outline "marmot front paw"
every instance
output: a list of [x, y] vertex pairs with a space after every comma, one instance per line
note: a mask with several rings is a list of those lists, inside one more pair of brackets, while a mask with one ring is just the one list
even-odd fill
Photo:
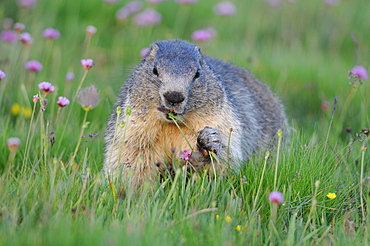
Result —
[[223, 146], [222, 147], [221, 140], [221, 135], [219, 130], [215, 128], [209, 127], [211, 126], [207, 126], [202, 130], [200, 131], [197, 140], [198, 146], [201, 151], [205, 150], [214, 152], [216, 154], [220, 153]]

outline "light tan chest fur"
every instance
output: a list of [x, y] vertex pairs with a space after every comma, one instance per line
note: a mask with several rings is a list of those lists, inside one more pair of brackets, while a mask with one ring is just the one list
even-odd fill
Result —
[[[120, 170], [124, 173], [131, 169], [133, 175], [141, 179], [153, 179], [158, 171], [158, 164], [166, 164], [179, 157], [182, 150], [190, 150], [197, 151], [197, 140], [198, 132], [206, 126], [210, 126], [219, 129], [221, 133], [224, 145], [228, 144], [228, 140], [230, 132], [230, 128], [233, 128], [233, 135], [237, 134], [241, 130], [239, 125], [234, 119], [233, 115], [230, 115], [231, 111], [226, 109], [221, 112], [214, 112], [207, 114], [198, 115], [196, 112], [187, 114], [185, 121], [187, 126], [180, 123], [177, 125], [171, 122], [167, 122], [161, 119], [161, 113], [155, 108], [149, 108], [142, 112], [142, 109], [133, 108], [132, 113], [126, 120], [125, 126], [116, 130], [116, 143], [111, 149], [112, 153], [111, 165], [108, 171], [114, 173]], [[240, 145], [240, 141], [238, 137], [232, 137], [230, 148], [233, 152], [232, 156], [241, 157], [241, 150], [238, 149]]]

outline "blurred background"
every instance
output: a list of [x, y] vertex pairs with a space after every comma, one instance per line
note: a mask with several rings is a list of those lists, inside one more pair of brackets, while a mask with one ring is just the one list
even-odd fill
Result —
[[[0, 108], [3, 128], [9, 131], [1, 137], [5, 140], [11, 132], [19, 134], [19, 129], [27, 126], [27, 114], [15, 114], [12, 107], [16, 104], [25, 109], [32, 107], [32, 95], [38, 93], [37, 83], [48, 81], [56, 87], [56, 94], [51, 100], [54, 104], [58, 96], [72, 97], [85, 70], [80, 65], [80, 59], [94, 59], [94, 64], [83, 83], [83, 87], [93, 84], [97, 86], [102, 99], [99, 105], [89, 113], [89, 131], [103, 135], [106, 122], [119, 89], [141, 59], [145, 48], [157, 40], [179, 38], [199, 44], [204, 53], [246, 68], [259, 79], [270, 86], [286, 105], [287, 112], [294, 128], [308, 138], [325, 139], [331, 116], [333, 120], [331, 137], [345, 141], [349, 138], [348, 134], [354, 134], [364, 128], [369, 128], [369, 108], [370, 94], [368, 82], [364, 77], [361, 84], [352, 85], [347, 73], [356, 66], [361, 66], [367, 71], [370, 67], [370, 5], [368, 0], [275, 0], [255, 1], [243, 0], [225, 1], [203, 0], [149, 0], [145, 1], [103, 0], [1, 0], [0, 5], [1, 38], [0, 49], [0, 69], [7, 74], [0, 88], [2, 95]], [[67, 133], [74, 135], [73, 130], [82, 121], [83, 111], [76, 105], [65, 110], [72, 110], [72, 116], [68, 123]], [[23, 65], [30, 60], [38, 60], [44, 68], [37, 72], [28, 71]], [[48, 27], [58, 31], [60, 35], [47, 37], [44, 32]], [[25, 32], [29, 34], [32, 41], [19, 42], [19, 36]], [[45, 113], [50, 118], [55, 117], [57, 109]], [[15, 23], [24, 24], [23, 29], [17, 32]], [[14, 39], [9, 38], [9, 31], [15, 32]], [[98, 142], [99, 151], [103, 148], [102, 140]], [[69, 142], [70, 138], [62, 136], [62, 141]], [[337, 100], [334, 112], [334, 96]], [[68, 72], [72, 79], [65, 78]], [[23, 85], [26, 90], [19, 90]]]

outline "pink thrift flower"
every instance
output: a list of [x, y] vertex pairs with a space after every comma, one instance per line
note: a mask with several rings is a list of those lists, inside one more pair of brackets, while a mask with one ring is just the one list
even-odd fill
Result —
[[94, 65], [94, 61], [91, 59], [82, 59], [81, 62], [82, 66], [87, 70], [88, 70]]
[[207, 29], [198, 30], [192, 33], [192, 38], [194, 41], [203, 42], [208, 41], [215, 37], [217, 34], [215, 30], [216, 29], [211, 28], [207, 28]]
[[95, 26], [89, 25], [86, 27], [86, 33], [88, 36], [92, 36], [97, 32], [97, 28]]
[[339, 1], [337, 0], [323, 0], [324, 3], [330, 6], [335, 6], [339, 5]]
[[25, 29], [25, 25], [21, 23], [15, 23], [13, 27], [16, 32], [20, 33]]
[[25, 68], [27, 69], [34, 72], [38, 72], [42, 70], [43, 69], [43, 65], [38, 61], [36, 60], [32, 60], [27, 62], [26, 61]]
[[73, 81], [74, 77], [75, 76], [73, 72], [68, 72], [65, 77], [66, 82], [70, 83], [71, 82]]
[[180, 158], [186, 161], [188, 161], [190, 158], [192, 153], [191, 150], [183, 150], [185, 151], [181, 151]]
[[160, 4], [162, 2], [167, 1], [165, 0], [146, 0], [146, 2], [153, 4]]
[[77, 97], [77, 102], [82, 106], [85, 111], [88, 111], [94, 108], [99, 104], [100, 100], [99, 94], [95, 85], [92, 85], [81, 89]]
[[153, 26], [160, 24], [162, 19], [162, 15], [153, 9], [149, 8], [147, 8], [142, 12], [138, 14], [134, 17], [134, 23], [138, 26], [142, 27]]
[[129, 17], [130, 17], [131, 14], [129, 10], [125, 8], [119, 8], [121, 9], [117, 10], [116, 15], [117, 20], [123, 21], [127, 19]]
[[34, 8], [36, 5], [37, 0], [18, 0], [18, 4], [21, 8], [22, 7], [29, 9]]
[[278, 205], [282, 203], [284, 199], [283, 195], [282, 193], [277, 191], [274, 191], [269, 194], [269, 200], [271, 204], [276, 204]]
[[46, 98], [42, 100], [41, 103], [41, 108], [40, 106], [41, 111], [45, 111], [46, 110], [46, 106], [47, 106], [48, 101]]
[[11, 137], [7, 139], [7, 145], [10, 151], [16, 151], [19, 147], [21, 143], [21, 140], [19, 138], [15, 137]]
[[234, 16], [236, 13], [236, 9], [235, 5], [232, 2], [226, 1], [222, 2], [221, 2], [215, 5], [213, 9], [214, 13], [219, 16]]
[[129, 10], [127, 8], [123, 7], [123, 8], [118, 9], [116, 13], [116, 16], [117, 20], [122, 21], [126, 20], [131, 14]]
[[68, 100], [66, 97], [58, 97], [57, 105], [60, 107], [64, 107], [70, 104], [69, 98]]
[[368, 74], [365, 68], [361, 66], [355, 66], [350, 72], [352, 76], [363, 80], [367, 80], [368, 78]]
[[116, 4], [121, 0], [101, 0], [104, 2], [111, 4]]
[[26, 32], [22, 33], [21, 33], [19, 37], [19, 41], [23, 44], [27, 45], [31, 45], [33, 42], [33, 40], [30, 34]]
[[9, 43], [14, 42], [16, 40], [17, 34], [15, 31], [11, 30], [5, 30], [0, 33], [1, 40], [2, 40]]
[[143, 48], [140, 52], [140, 54], [141, 58], [142, 58], [146, 57], [149, 51], [149, 48]]
[[41, 82], [38, 86], [39, 89], [46, 94], [49, 94], [53, 92], [55, 88], [54, 87], [51, 83], [47, 82]]
[[32, 101], [35, 103], [37, 103], [40, 99], [39, 95], [37, 94], [33, 96]]
[[134, 13], [135, 13], [141, 10], [143, 6], [142, 2], [138, 1], [132, 1], [130, 2], [129, 2], [123, 7], [117, 10], [116, 14], [116, 18], [121, 21], [123, 21], [125, 20]]
[[130, 14], [132, 14], [140, 11], [143, 7], [143, 3], [140, 1], [130, 1], [132, 2], [128, 2], [124, 7], [125, 8], [129, 11]]
[[327, 111], [329, 109], [330, 103], [327, 101], [322, 101], [321, 106], [321, 107], [323, 111]]
[[60, 38], [60, 32], [56, 29], [52, 28], [48, 28], [46, 29], [45, 29], [43, 33], [43, 37], [47, 38], [48, 39], [55, 40]]
[[179, 4], [194, 4], [198, 2], [198, 0], [177, 0], [175, 1]]
[[1, 69], [0, 72], [0, 81], [6, 77], [6, 75]]

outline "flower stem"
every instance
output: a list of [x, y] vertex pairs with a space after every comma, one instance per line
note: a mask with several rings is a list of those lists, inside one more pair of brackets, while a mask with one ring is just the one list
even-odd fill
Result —
[[78, 141], [78, 142], [75, 149], [73, 154], [69, 163], [72, 165], [73, 163], [79, 148], [79, 147], [81, 143], [81, 139], [82, 139], [84, 132], [85, 127], [86, 129], [86, 122], [88, 111], [85, 111], [85, 113], [82, 126], [80, 135]]
[[275, 236], [276, 232], [276, 227], [275, 225], [277, 216], [278, 204], [272, 203], [271, 206], [271, 214], [269, 226], [269, 233], [270, 233], [269, 237], [270, 241], [269, 245], [274, 245], [276, 244], [276, 240]]
[[282, 136], [282, 131], [280, 128], [277, 133], [278, 139], [277, 152], [275, 168], [274, 183], [274, 190], [277, 190], [276, 184], [277, 182], [278, 166], [279, 162], [280, 151], [282, 140], [283, 134]]
[[[79, 92], [86, 77], [88, 72], [88, 70], [85, 70], [83, 75], [81, 79], [77, 89], [70, 106], [69, 109], [67, 117], [65, 122], [69, 122], [69, 119], [71, 115], [71, 113]], [[69, 124], [64, 124], [64, 127], [61, 136], [65, 136], [65, 132], [67, 127]], [[59, 147], [61, 146], [60, 144]]]
[[27, 161], [29, 153], [29, 143], [30, 139], [31, 131], [32, 126], [35, 113], [36, 107], [36, 103], [34, 103], [33, 109], [30, 122], [29, 128], [26, 141], [25, 152], [24, 154], [22, 166], [22, 171], [25, 167], [25, 162]]
[[54, 128], [56, 128], [57, 122], [60, 114], [61, 108], [62, 107], [58, 107], [57, 115], [56, 115], [54, 123]]
[[260, 181], [257, 191], [257, 193], [254, 200], [253, 205], [253, 211], [255, 211], [258, 199], [259, 193], [261, 189], [262, 183], [264, 178], [264, 174], [266, 169], [267, 163], [267, 161], [270, 155], [270, 152], [267, 152], [266, 151], [264, 164], [262, 172], [260, 179]]
[[302, 233], [302, 237], [304, 237], [306, 231], [312, 222], [313, 218], [316, 216], [317, 200], [318, 189], [320, 184], [320, 182], [318, 179], [315, 183], [315, 190], [312, 199], [312, 203], [309, 215], [308, 216], [307, 221]]
[[363, 191], [363, 183], [364, 177], [363, 179], [364, 173], [364, 162], [366, 147], [366, 145], [363, 145], [361, 149], [361, 162], [360, 179], [360, 184], [359, 182], [360, 188], [360, 199], [362, 215], [362, 219], [364, 224], [366, 223], [365, 209], [365, 205], [363, 199], [364, 194]]
[[193, 149], [189, 141], [185, 135], [182, 129], [178, 124], [176, 118], [171, 114], [169, 115], [172, 120], [179, 130], [181, 134], [187, 143], [192, 152], [193, 152]]

